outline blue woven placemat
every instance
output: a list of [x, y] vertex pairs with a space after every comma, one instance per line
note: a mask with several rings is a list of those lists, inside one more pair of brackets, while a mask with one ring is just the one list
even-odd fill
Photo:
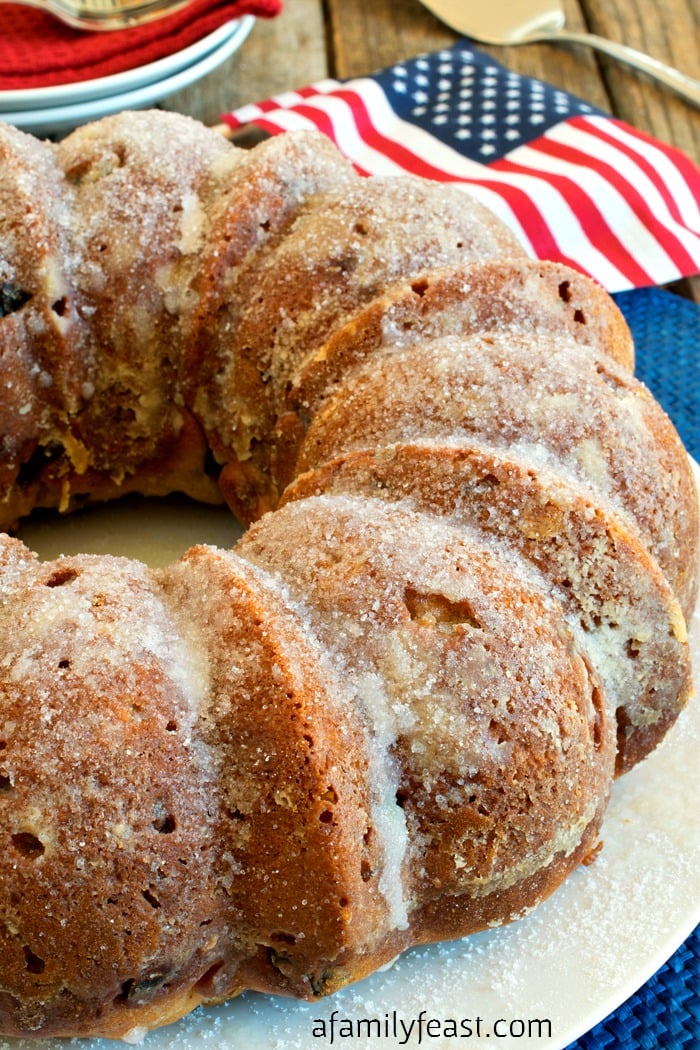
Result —
[[[691, 455], [700, 461], [700, 305], [660, 289], [643, 289], [618, 294], [614, 297], [627, 319], [635, 340], [637, 359], [637, 374], [655, 395], [673, 421]], [[570, 1046], [571, 1050], [700, 1050], [700, 926], [654, 977], [607, 1018]]]
[[619, 1007], [616, 1011], [571, 1045], [569, 1050], [656, 1050], [661, 1047], [670, 1050], [696, 1050], [700, 1045], [700, 928], [698, 928], [671, 958], [642, 988]]
[[700, 462], [700, 305], [682, 297], [658, 288], [647, 288], [617, 294], [613, 297], [624, 314], [634, 336], [637, 356], [636, 371], [638, 376], [651, 390], [674, 422], [688, 451], [696, 460]]

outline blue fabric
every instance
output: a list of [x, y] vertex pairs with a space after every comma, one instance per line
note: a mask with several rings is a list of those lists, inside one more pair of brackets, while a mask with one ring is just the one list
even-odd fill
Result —
[[[637, 359], [637, 374], [655, 395], [673, 421], [691, 455], [700, 461], [700, 305], [664, 290], [652, 288], [620, 293], [614, 297], [629, 323], [635, 340]], [[570, 1046], [573, 1050], [700, 1050], [700, 926], [651, 980], [607, 1018]]]
[[375, 74], [374, 78], [383, 90], [393, 111], [404, 120], [421, 128], [424, 132], [465, 156], [482, 164], [488, 164], [508, 155], [515, 148], [531, 142], [566, 120], [583, 115], [606, 115], [594, 106], [552, 85], [514, 72], [474, 46], [471, 41], [464, 39], [450, 48], [422, 55], [395, 65]]
[[696, 461], [700, 461], [700, 304], [659, 288], [647, 288], [617, 294], [613, 296], [626, 318], [634, 336], [637, 356], [636, 372], [662, 405], [674, 423], [687, 449]]

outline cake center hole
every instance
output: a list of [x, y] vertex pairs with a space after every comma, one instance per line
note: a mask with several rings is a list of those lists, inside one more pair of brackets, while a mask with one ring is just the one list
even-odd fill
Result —
[[164, 566], [176, 560], [190, 547], [202, 543], [230, 549], [244, 531], [227, 507], [198, 504], [183, 497], [174, 496], [163, 499], [132, 497], [63, 514], [53, 511], [37, 511], [21, 524], [17, 536], [45, 562], [61, 556], [82, 553], [122, 556], [137, 559], [155, 568]]

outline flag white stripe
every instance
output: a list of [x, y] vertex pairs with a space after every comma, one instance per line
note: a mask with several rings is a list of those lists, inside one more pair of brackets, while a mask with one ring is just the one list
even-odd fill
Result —
[[390, 175], [405, 174], [406, 170], [387, 154], [371, 146], [362, 136], [357, 126], [351, 106], [345, 99], [330, 95], [307, 100], [306, 104], [309, 108], [322, 112], [333, 126], [335, 140], [342, 152], [356, 163], [364, 170], [377, 175]]
[[278, 130], [283, 132], [290, 131], [313, 130], [318, 130], [318, 126], [310, 117], [300, 113], [295, 109], [286, 110], [282, 109], [276, 109], [268, 112], [264, 111], [259, 115], [261, 119], [273, 125]]
[[[287, 91], [271, 97], [264, 103], [255, 103], [247, 104], [235, 110], [231, 115], [241, 124], [249, 123], [276, 114], [276, 110], [285, 111], [304, 103], [307, 95], [300, 91]], [[332, 80], [325, 80], [310, 85], [311, 92], [326, 93], [337, 89], [340, 85], [338, 81]], [[315, 125], [308, 123], [308, 129]]]
[[[603, 134], [618, 139], [625, 147], [643, 157], [657, 173], [661, 181], [666, 185], [678, 208], [685, 225], [700, 235], [700, 206], [694, 197], [685, 179], [673, 163], [671, 159], [662, 149], [632, 134], [617, 122], [598, 116], [590, 116], [585, 119], [600, 129]], [[700, 170], [697, 176], [700, 184]]]
[[[291, 105], [308, 107], [326, 115], [333, 126], [335, 140], [343, 153], [364, 169], [374, 174], [405, 174], [405, 169], [385, 154], [373, 149], [360, 135], [354, 120], [348, 121], [348, 116], [352, 117], [351, 109], [345, 100], [334, 96], [305, 97], [297, 94]], [[283, 106], [279, 109], [265, 109], [255, 106], [247, 106], [235, 112], [236, 118], [245, 122], [263, 118], [282, 130], [317, 130], [318, 124], [308, 115]], [[333, 82], [332, 87], [338, 88], [338, 84]]]
[[[234, 115], [238, 121], [242, 124], [248, 123], [256, 120], [265, 115], [267, 107], [257, 104], [248, 104], [236, 110]], [[288, 92], [271, 98], [269, 102], [274, 103], [275, 107], [282, 109], [290, 109], [303, 101], [303, 96], [297, 92]]]
[[522, 167], [547, 175], [560, 176], [574, 180], [578, 188], [597, 209], [613, 235], [633, 259], [638, 257], [641, 251], [644, 260], [643, 268], [656, 284], [681, 276], [672, 259], [649, 229], [634, 212], [623, 195], [593, 167], [589, 167], [567, 161], [528, 145], [520, 148], [509, 154], [508, 160]]
[[[631, 185], [644, 200], [657, 221], [664, 227], [680, 242], [691, 257], [700, 265], [700, 241], [688, 226], [681, 223], [672, 214], [666, 201], [657, 186], [644, 170], [635, 164], [626, 153], [603, 140], [596, 134], [570, 124], [560, 124], [547, 133], [546, 137], [576, 149], [614, 168], [618, 175]], [[620, 195], [616, 187], [610, 186], [611, 190], [615, 192], [619, 201]], [[687, 185], [681, 180], [689, 193]]]

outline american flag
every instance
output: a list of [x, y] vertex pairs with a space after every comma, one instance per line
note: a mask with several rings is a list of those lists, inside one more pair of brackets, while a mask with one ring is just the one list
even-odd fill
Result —
[[327, 133], [363, 174], [411, 173], [456, 184], [478, 197], [511, 227], [532, 256], [562, 261], [594, 277], [611, 292], [666, 283], [700, 272], [700, 171], [685, 155], [547, 83], [513, 73], [465, 40], [446, 50], [425, 54], [368, 77], [343, 81], [327, 79], [224, 115], [223, 120], [234, 129], [252, 123], [271, 133], [312, 127]]

